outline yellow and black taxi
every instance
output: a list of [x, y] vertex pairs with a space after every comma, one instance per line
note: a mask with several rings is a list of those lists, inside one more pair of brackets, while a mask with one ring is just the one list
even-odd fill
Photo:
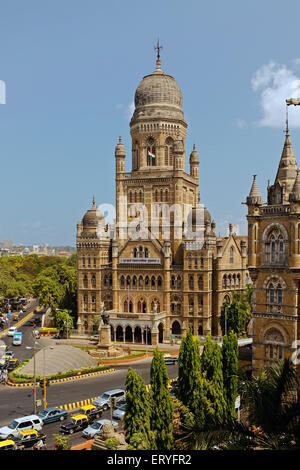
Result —
[[16, 368], [19, 364], [19, 360], [16, 358], [9, 358], [7, 365], [7, 369], [10, 370], [12, 370]]
[[95, 420], [100, 418], [102, 414], [102, 410], [101, 410], [94, 405], [85, 405], [80, 408], [78, 412], [80, 414], [86, 415], [90, 424], [92, 422]]
[[16, 444], [13, 440], [2, 440], [4, 441], [0, 441], [0, 450], [20, 450]]
[[60, 424], [60, 433], [65, 433], [72, 434], [77, 431], [84, 429], [89, 425], [89, 421], [87, 415], [83, 414], [76, 414], [69, 419], [69, 421], [64, 424]]
[[13, 439], [18, 448], [22, 447], [27, 448], [33, 447], [37, 442], [41, 440], [42, 440], [44, 444], [46, 439], [46, 434], [40, 433], [36, 430], [35, 429], [31, 429], [31, 430], [20, 431]]

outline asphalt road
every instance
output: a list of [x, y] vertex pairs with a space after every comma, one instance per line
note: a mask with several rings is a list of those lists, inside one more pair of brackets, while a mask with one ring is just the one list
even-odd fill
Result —
[[[53, 384], [47, 388], [47, 400], [48, 406], [57, 406], [99, 396], [107, 390], [118, 388], [125, 388], [125, 384], [128, 367], [124, 365], [117, 368], [115, 372], [68, 382]], [[0, 426], [8, 424], [15, 418], [26, 415], [31, 414], [33, 410], [33, 394], [31, 388], [13, 388], [1, 385], [0, 388]], [[150, 372], [151, 358], [147, 358], [131, 366], [141, 374], [147, 385], [150, 381]], [[45, 425], [43, 430], [47, 436], [46, 444], [48, 449], [54, 448], [54, 440], [52, 434], [59, 432], [60, 422]], [[70, 442], [75, 445], [86, 441], [81, 436], [81, 431], [70, 436]], [[177, 377], [178, 365], [168, 365], [167, 367], [169, 379]], [[37, 399], [42, 398], [42, 389], [37, 388]], [[110, 418], [110, 411], [103, 412], [102, 418]], [[74, 414], [74, 411], [69, 413]]]

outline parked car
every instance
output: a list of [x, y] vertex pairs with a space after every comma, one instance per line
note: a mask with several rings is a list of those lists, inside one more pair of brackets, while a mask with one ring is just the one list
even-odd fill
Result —
[[17, 345], [21, 345], [22, 343], [22, 332], [17, 332], [13, 335], [13, 339], [12, 344], [16, 346]]
[[77, 431], [81, 430], [85, 428], [89, 425], [88, 419], [87, 415], [79, 414], [77, 415], [72, 416], [66, 424], [61, 424], [60, 427], [60, 432], [63, 433], [67, 433], [72, 434]]
[[42, 420], [44, 425], [51, 422], [62, 421], [66, 419], [69, 415], [67, 411], [65, 410], [53, 407], [50, 407], [38, 412], [37, 414]]
[[7, 333], [7, 336], [13, 337], [14, 335], [17, 331], [17, 327], [13, 326], [14, 327], [10, 327]]
[[164, 357], [164, 361], [166, 365], [169, 364], [178, 364], [178, 356], [173, 356], [169, 355], [171, 356], [166, 356]]
[[16, 368], [19, 364], [19, 360], [16, 358], [10, 358], [7, 365], [7, 369], [10, 371]]
[[[101, 434], [101, 431], [104, 423], [106, 422], [110, 422], [110, 420], [106, 419], [102, 419], [96, 421], [83, 430], [82, 435], [84, 437], [90, 439], [94, 437], [95, 437], [96, 434]], [[118, 423], [114, 421], [111, 422], [116, 430], [118, 426]]]
[[116, 408], [113, 413], [112, 417], [119, 420], [123, 419], [124, 416], [126, 411], [126, 403], [120, 407]]
[[90, 424], [92, 422], [96, 419], [98, 419], [100, 418], [102, 414], [102, 410], [100, 409], [94, 405], [84, 405], [86, 406], [82, 406], [78, 411], [79, 414], [83, 414], [87, 416]]
[[10, 439], [16, 436], [21, 431], [32, 429], [36, 429], [37, 431], [41, 431], [43, 424], [42, 420], [36, 415], [29, 415], [31, 416], [26, 416], [14, 419], [9, 425], [0, 428], [0, 439]]
[[40, 433], [36, 430], [32, 429], [33, 430], [20, 431], [13, 439], [18, 448], [21, 446], [25, 448], [30, 448], [40, 440], [42, 440], [44, 444], [46, 439], [46, 434]]
[[111, 400], [111, 398], [116, 398], [116, 403], [125, 396], [125, 390], [121, 389], [114, 389], [106, 392], [101, 395], [101, 397], [94, 399], [93, 404], [99, 408], [104, 410], [104, 411], [110, 408]]

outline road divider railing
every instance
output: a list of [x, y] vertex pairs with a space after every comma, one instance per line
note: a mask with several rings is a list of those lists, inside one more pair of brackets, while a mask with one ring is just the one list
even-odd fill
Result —
[[[108, 369], [95, 372], [93, 372], [85, 374], [78, 374], [74, 376], [58, 379], [49, 380], [49, 383], [52, 384], [70, 381], [86, 378], [91, 376], [95, 376], [108, 373], [115, 372], [115, 368], [112, 368]], [[33, 382], [19, 383], [15, 383], [11, 381], [8, 381], [7, 385], [14, 387], [33, 387], [34, 383]]]

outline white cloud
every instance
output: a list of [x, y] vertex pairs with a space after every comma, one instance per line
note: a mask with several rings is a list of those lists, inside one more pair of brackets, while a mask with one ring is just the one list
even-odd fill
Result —
[[[258, 69], [252, 77], [251, 84], [253, 91], [259, 95], [259, 101], [262, 114], [261, 119], [256, 124], [260, 126], [285, 128], [285, 109], [286, 105], [285, 100], [289, 98], [300, 97], [300, 78], [293, 68], [289, 68], [285, 65], [271, 61]], [[300, 108], [296, 106], [289, 106], [288, 110], [289, 114], [289, 121], [290, 127], [300, 127]], [[295, 66], [299, 65], [300, 59], [294, 59], [293, 64]]]
[[135, 102], [131, 102], [131, 103], [127, 105], [121, 104], [116, 104], [115, 107], [117, 110], [121, 110], [124, 112], [124, 116], [126, 120], [131, 119], [133, 113], [135, 108], [134, 103]]

